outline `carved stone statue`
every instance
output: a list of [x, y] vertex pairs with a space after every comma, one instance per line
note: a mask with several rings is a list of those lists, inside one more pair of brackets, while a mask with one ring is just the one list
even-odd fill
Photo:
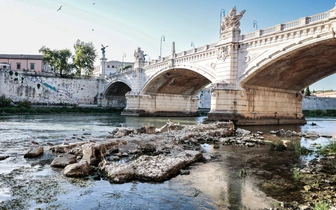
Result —
[[103, 46], [101, 43], [102, 48], [101, 49], [103, 58], [105, 58], [105, 48], [109, 47], [107, 46]]
[[134, 56], [135, 60], [144, 60], [145, 59], [144, 54], [144, 50], [143, 52], [139, 46], [136, 51], [135, 49]]
[[217, 59], [221, 59], [221, 60], [225, 61], [228, 56], [229, 58], [229, 47], [227, 46], [225, 47], [220, 47], [217, 52]]
[[237, 13], [236, 8], [237, 7], [233, 7], [227, 16], [224, 16], [222, 20], [221, 26], [221, 30], [222, 32], [228, 29], [232, 29], [239, 28], [240, 26], [240, 20], [246, 11], [247, 10], [240, 11], [242, 12]]

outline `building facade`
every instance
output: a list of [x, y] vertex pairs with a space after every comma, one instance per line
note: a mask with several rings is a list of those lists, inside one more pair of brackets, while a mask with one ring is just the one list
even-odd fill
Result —
[[[134, 62], [124, 62], [113, 60], [110, 61], [106, 61], [105, 64], [105, 75], [111, 75], [123, 71], [120, 69], [123, 69], [128, 66], [130, 66], [127, 70], [133, 69]], [[95, 67], [93, 74], [95, 76], [99, 76], [103, 74], [103, 63], [102, 61], [101, 65]]]
[[23, 71], [40, 72], [44, 71], [44, 64], [42, 60], [42, 55], [34, 55], [14, 54], [0, 54], [0, 70], [7, 69], [18, 71]]

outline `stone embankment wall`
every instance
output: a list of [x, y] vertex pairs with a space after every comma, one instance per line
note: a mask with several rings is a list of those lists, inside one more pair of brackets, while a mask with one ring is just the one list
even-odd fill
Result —
[[[6, 70], [8, 71], [0, 71], [0, 95], [4, 94], [15, 102], [26, 100], [30, 101], [33, 103], [44, 103], [57, 104], [61, 103], [66, 104], [96, 104], [95, 98], [98, 93], [98, 81], [94, 78], [62, 78], [47, 74], [37, 74], [26, 72], [13, 72]], [[321, 97], [311, 96], [309, 97], [305, 97], [302, 102], [302, 110], [336, 110], [336, 98], [328, 97]], [[199, 100], [198, 109], [210, 109], [211, 105], [211, 96], [210, 89], [204, 88], [198, 95]]]
[[74, 78], [61, 78], [46, 74], [36, 74], [24, 72], [16, 72], [6, 70], [8, 71], [0, 71], [0, 95], [4, 94], [15, 102], [27, 100], [37, 104], [41, 103], [50, 104], [95, 104], [95, 98], [98, 93], [98, 83], [96, 79]]
[[336, 98], [328, 97], [324, 97], [308, 96], [310, 97], [305, 97], [302, 102], [302, 109], [305, 110], [336, 110]]

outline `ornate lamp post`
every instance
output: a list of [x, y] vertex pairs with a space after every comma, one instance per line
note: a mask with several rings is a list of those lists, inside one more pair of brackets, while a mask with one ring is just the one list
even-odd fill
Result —
[[158, 58], [161, 58], [162, 54], [162, 41], [165, 41], [165, 36], [163, 35], [161, 36], [160, 45], [160, 57]]
[[123, 52], [122, 59], [122, 67], [124, 71], [125, 64], [124, 63], [124, 59], [126, 56], [125, 52], [124, 54]]
[[258, 24], [256, 20], [254, 20], [253, 23], [253, 28], [257, 28], [255, 29], [258, 30]]
[[223, 9], [221, 9], [220, 14], [220, 23], [219, 32], [219, 36], [221, 33], [221, 27], [222, 19], [225, 15], [225, 10]]

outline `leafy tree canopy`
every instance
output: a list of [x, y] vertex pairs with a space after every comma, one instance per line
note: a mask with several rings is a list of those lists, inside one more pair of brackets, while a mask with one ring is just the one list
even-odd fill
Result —
[[59, 50], [51, 50], [51, 49], [44, 46], [40, 48], [39, 51], [43, 55], [42, 59], [44, 63], [49, 63], [54, 73], [59, 73], [61, 77], [62, 76], [65, 74], [70, 74], [72, 69], [72, 64], [69, 63], [69, 59], [70, 59], [72, 55], [71, 51], [67, 49]]
[[304, 96], [311, 96], [311, 92], [309, 88], [309, 86], [305, 89], [304, 94]]
[[77, 71], [76, 70], [76, 75], [79, 76], [83, 74], [87, 76], [91, 76], [93, 72], [94, 68], [94, 62], [97, 56], [96, 50], [93, 45], [92, 42], [86, 43], [78, 39], [74, 45], [75, 53], [73, 57], [73, 64]]
[[[75, 55], [73, 55], [69, 49], [56, 50], [52, 50], [46, 46], [42, 46], [39, 50], [43, 57], [42, 58], [43, 62], [50, 64], [51, 68], [54, 73], [59, 73], [60, 76], [69, 75], [75, 70], [76, 75], [79, 76], [83, 74], [88, 76], [92, 75], [94, 68], [94, 61], [97, 56], [96, 51], [92, 43], [93, 42], [87, 43], [83, 42], [78, 39], [74, 45]], [[72, 57], [73, 62], [70, 63]]]

